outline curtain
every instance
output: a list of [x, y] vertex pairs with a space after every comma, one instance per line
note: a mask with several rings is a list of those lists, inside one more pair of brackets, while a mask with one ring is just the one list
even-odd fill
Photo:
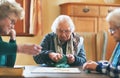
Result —
[[32, 34], [39, 34], [37, 33], [41, 34], [42, 33], [41, 28], [42, 30], [41, 23], [41, 0], [31, 0], [30, 9], [30, 22], [29, 33]]

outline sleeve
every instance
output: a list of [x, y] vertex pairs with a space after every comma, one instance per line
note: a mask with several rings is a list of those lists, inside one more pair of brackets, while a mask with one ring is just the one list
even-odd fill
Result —
[[120, 65], [116, 66], [118, 67], [113, 67], [112, 65], [105, 61], [99, 61], [98, 64], [97, 68], [96, 66], [96, 71], [104, 74], [108, 75], [113, 78], [120, 78]]
[[77, 54], [73, 56], [75, 56], [75, 62], [72, 64], [70, 65], [77, 66], [82, 66], [86, 61], [86, 56], [83, 42], [84, 41], [83, 37], [80, 37], [80, 41], [77, 47], [78, 49]]
[[0, 54], [16, 54], [17, 50], [17, 48], [16, 41], [14, 40], [10, 40], [8, 44], [8, 42], [0, 41]]
[[54, 62], [50, 59], [48, 55], [50, 52], [54, 52], [53, 49], [49, 48], [53, 46], [54, 45], [50, 43], [55, 42], [50, 40], [52, 40], [49, 34], [47, 35], [46, 35], [44, 39], [42, 41], [40, 45], [42, 46], [42, 50], [40, 54], [36, 56], [33, 57], [36, 63], [39, 64], [45, 64], [49, 66], [55, 65], [54, 64]]

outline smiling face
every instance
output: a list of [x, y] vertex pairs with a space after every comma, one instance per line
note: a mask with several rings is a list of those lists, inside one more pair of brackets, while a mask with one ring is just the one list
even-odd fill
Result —
[[56, 33], [59, 39], [63, 42], [65, 42], [69, 40], [72, 32], [71, 31], [69, 24], [68, 25], [67, 21], [63, 21], [61, 22], [60, 22], [58, 26], [56, 31], [58, 31]]
[[0, 20], [0, 34], [3, 35], [8, 35], [10, 33], [11, 29], [14, 29], [14, 26], [17, 20], [17, 18], [15, 14], [14, 13], [10, 13], [12, 14], [8, 14], [10, 15], [5, 18]]

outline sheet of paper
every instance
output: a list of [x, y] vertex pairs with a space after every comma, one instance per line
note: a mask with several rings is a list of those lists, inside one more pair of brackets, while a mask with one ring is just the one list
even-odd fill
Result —
[[62, 68], [48, 67], [39, 67], [35, 69], [30, 73], [79, 73], [82, 72], [78, 69], [80, 68]]

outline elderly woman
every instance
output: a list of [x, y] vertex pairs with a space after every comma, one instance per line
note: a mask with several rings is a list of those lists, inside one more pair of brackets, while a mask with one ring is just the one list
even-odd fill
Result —
[[64, 56], [68, 57], [67, 58], [67, 64], [71, 66], [79, 66], [83, 65], [86, 61], [85, 50], [84, 51], [83, 37], [79, 36], [78, 34], [74, 33], [75, 28], [73, 23], [70, 17], [66, 15], [61, 15], [57, 17], [53, 23], [51, 29], [52, 29], [52, 33], [47, 34], [41, 43], [42, 48], [42, 52], [38, 55], [34, 57], [35, 62], [38, 64], [44, 64], [48, 66], [51, 66], [60, 61], [63, 57]]
[[[0, 66], [4, 67], [3, 66], [13, 67], [15, 63], [16, 58], [16, 54], [17, 52], [29, 54], [34, 55], [40, 54], [38, 53], [41, 51], [41, 47], [39, 45], [31, 44], [27, 45], [29, 44], [25, 44], [21, 45], [23, 44], [20, 45], [16, 44], [16, 32], [14, 28], [15, 24], [17, 20], [18, 19], [22, 19], [24, 15], [24, 11], [22, 7], [20, 6], [21, 5], [15, 2], [14, 3], [8, 2], [3, 2], [5, 3], [1, 3], [0, 6]], [[9, 42], [7, 42], [3, 41], [1, 36], [3, 35], [10, 35], [10, 37]]]
[[110, 14], [109, 12], [108, 17], [107, 15], [106, 19], [109, 24], [110, 25], [109, 30], [111, 34], [111, 36], [115, 37], [114, 38], [118, 43], [115, 49], [111, 58], [109, 62], [108, 62], [104, 60], [97, 62], [97, 63], [93, 61], [89, 61], [84, 64], [83, 69], [86, 70], [86, 69], [89, 70], [96, 70], [96, 71], [101, 73], [106, 74], [114, 78], [120, 78], [120, 8], [118, 9], [113, 10]]

